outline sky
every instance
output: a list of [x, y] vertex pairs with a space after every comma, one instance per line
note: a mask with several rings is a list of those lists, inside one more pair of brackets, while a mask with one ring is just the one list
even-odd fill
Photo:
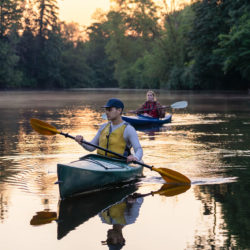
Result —
[[[58, 0], [59, 12], [59, 19], [68, 23], [71, 22], [75, 22], [81, 24], [79, 25], [84, 25], [89, 26], [94, 20], [92, 19], [92, 15], [94, 14], [96, 9], [99, 8], [103, 10], [104, 11], [108, 11], [110, 8], [110, 0]], [[174, 0], [175, 4], [186, 2], [191, 2], [191, 0]], [[160, 3], [164, 0], [155, 0], [156, 3]], [[173, 1], [167, 0], [168, 5], [169, 4]]]
[[109, 10], [110, 2], [109, 0], [58, 0], [59, 10], [59, 16], [60, 20], [68, 22], [76, 22], [82, 25], [86, 25], [86, 26], [90, 25], [93, 21], [91, 18], [97, 8], [100, 8], [105, 11]]

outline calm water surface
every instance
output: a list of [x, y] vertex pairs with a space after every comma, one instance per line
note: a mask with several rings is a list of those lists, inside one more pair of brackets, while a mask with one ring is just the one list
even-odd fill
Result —
[[[111, 97], [121, 98], [124, 102], [127, 110], [135, 109], [144, 101], [145, 91], [97, 90], [76, 90], [57, 92], [0, 92], [0, 217], [1, 249], [6, 250], [75, 249], [110, 249], [104, 242], [107, 238], [107, 234], [113, 227], [111, 219], [116, 219], [117, 224], [127, 224], [119, 229], [125, 240], [125, 244], [121, 249], [149, 249], [250, 249], [250, 217], [249, 213], [250, 161], [250, 95], [243, 93], [215, 93], [161, 92], [158, 99], [162, 104], [169, 105], [178, 101], [186, 100], [189, 104], [187, 110], [173, 110], [173, 122], [160, 128], [137, 131], [144, 150], [144, 162], [157, 167], [167, 167], [183, 173], [192, 180], [192, 186], [187, 190], [157, 192], [162, 186], [164, 182], [156, 172], [145, 169], [143, 178], [137, 184], [59, 202], [58, 186], [53, 183], [57, 180], [56, 171], [56, 163], [65, 163], [75, 160], [88, 153], [76, 143], [59, 135], [50, 137], [40, 136], [31, 129], [28, 119], [36, 118], [49, 122], [59, 129], [72, 135], [81, 134], [88, 140], [92, 139], [101, 123], [103, 123], [101, 106]], [[122, 207], [129, 204], [128, 219], [114, 213], [116, 207]], [[134, 192], [149, 195], [133, 198], [132, 203], [129, 199]], [[154, 195], [149, 194], [156, 191]]]

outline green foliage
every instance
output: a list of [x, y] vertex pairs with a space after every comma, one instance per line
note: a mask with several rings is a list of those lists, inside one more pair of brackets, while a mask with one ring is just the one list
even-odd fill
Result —
[[157, 88], [176, 89], [243, 89], [250, 88], [250, 68], [249, 64], [250, 52], [250, 3], [246, 0], [229, 1], [223, 0], [199, 0], [179, 11], [166, 12], [151, 0], [113, 0], [113, 8], [108, 12], [102, 15], [99, 21], [92, 24], [83, 31], [79, 25], [74, 23], [67, 24], [59, 21], [58, 14], [57, 0], [33, 0], [25, 3], [21, 0], [7, 0], [0, 2], [0, 69], [0, 88], [37, 88], [41, 89], [83, 87]]
[[223, 81], [222, 80], [224, 76], [223, 72], [221, 69], [220, 63], [221, 59], [216, 57], [213, 53], [213, 51], [218, 45], [218, 37], [220, 33], [227, 31], [228, 28], [224, 21], [221, 17], [223, 16], [223, 0], [218, 4], [218, 0], [213, 0], [209, 1], [200, 1], [192, 6], [195, 16], [192, 32], [190, 34], [189, 45], [191, 49], [191, 54], [194, 60], [193, 73], [198, 79], [197, 88], [203, 89], [216, 88], [214, 89], [220, 88]]
[[60, 73], [60, 64], [62, 56], [62, 46], [63, 48], [62, 42], [60, 37], [57, 33], [53, 32], [49, 32], [48, 35], [48, 40], [47, 38], [44, 42], [43, 48], [44, 47], [42, 51], [40, 51], [39, 63], [38, 78], [38, 86], [41, 88], [50, 88], [61, 87], [61, 83], [60, 82], [62, 81]]
[[0, 71], [0, 89], [11, 88], [18, 88], [21, 82], [22, 78], [22, 73], [17, 69], [16, 68], [17, 63], [19, 58], [18, 57], [13, 50], [9, 43], [0, 40], [0, 66], [1, 64]]
[[[241, 64], [244, 69], [236, 66], [236, 58], [240, 55], [244, 57], [247, 48], [241, 44], [233, 44], [237, 40], [235, 36], [240, 36], [242, 43], [247, 43], [248, 38], [245, 33], [241, 31], [236, 35], [236, 31], [240, 27], [239, 21], [244, 14], [244, 10], [249, 11], [249, 2], [244, 0], [232, 1], [221, 0], [223, 1], [212, 0], [210, 1], [200, 1], [192, 5], [195, 15], [193, 29], [190, 35], [189, 45], [191, 49], [191, 54], [194, 60], [192, 72], [196, 79], [196, 88], [205, 89], [223, 89], [246, 88], [246, 82], [243, 78], [247, 72], [247, 68]], [[249, 16], [244, 18], [246, 23], [249, 19]], [[235, 51], [231, 50], [234, 45]], [[241, 51], [240, 53], [235, 52], [236, 50]]]
[[87, 65], [91, 68], [92, 72], [92, 82], [91, 87], [117, 87], [117, 81], [113, 78], [114, 67], [114, 63], [106, 53], [105, 49], [109, 40], [109, 37], [105, 30], [105, 23], [93, 23], [88, 29], [89, 41], [85, 42], [85, 51], [84, 56], [86, 60]]
[[229, 72], [233, 69], [240, 72], [241, 76], [249, 81], [250, 79], [250, 15], [247, 11], [240, 19], [238, 24], [234, 24], [228, 34], [221, 34], [219, 37], [220, 40], [219, 45], [221, 47], [214, 51], [215, 53], [224, 57], [223, 65], [223, 69], [225, 73]]
[[106, 46], [106, 52], [111, 60], [113, 60], [115, 69], [114, 76], [118, 82], [120, 87], [126, 87], [130, 88], [143, 87], [145, 86], [143, 74], [142, 70], [145, 66], [142, 66], [144, 56], [148, 51], [152, 50], [153, 43], [159, 34], [159, 27], [157, 21], [159, 18], [157, 15], [157, 7], [151, 0], [128, 0], [126, 1], [117, 1], [119, 7], [119, 11], [110, 11], [107, 16], [106, 29], [110, 39], [109, 40]]
[[144, 69], [142, 73], [145, 75], [145, 79], [149, 85], [158, 88], [171, 88], [175, 89], [187, 87], [187, 83], [180, 79], [179, 79], [181, 74], [188, 59], [188, 54], [187, 41], [186, 37], [188, 33], [191, 28], [191, 24], [193, 16], [192, 9], [189, 7], [182, 11], [177, 11], [170, 14], [165, 18], [165, 24], [160, 37], [155, 41], [152, 51], [144, 57]]
[[75, 48], [73, 47], [65, 49], [62, 54], [61, 67], [61, 72], [63, 80], [62, 87], [67, 88], [74, 87], [79, 88], [90, 87], [94, 87], [93, 76], [93, 72], [89, 66], [87, 65], [86, 60], [84, 56], [84, 49], [79, 45]]
[[20, 39], [17, 47], [19, 52], [20, 57], [19, 60], [18, 68], [23, 72], [24, 78], [22, 85], [22, 87], [29, 88], [36, 88], [37, 86], [36, 74], [37, 68], [37, 59], [38, 43], [36, 38], [33, 34], [31, 30], [28, 28], [26, 28], [23, 33], [23, 34]]

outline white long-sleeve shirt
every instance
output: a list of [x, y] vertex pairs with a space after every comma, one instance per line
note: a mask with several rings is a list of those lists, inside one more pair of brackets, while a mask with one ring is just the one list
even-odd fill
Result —
[[[125, 128], [123, 136], [125, 141], [126, 141], [127, 146], [130, 148], [132, 147], [134, 151], [134, 155], [138, 160], [139, 161], [141, 160], [143, 155], [143, 151], [139, 141], [138, 136], [136, 130], [132, 126], [128, 124]], [[106, 126], [109, 123], [104, 123], [106, 124], [102, 124], [98, 131], [96, 135], [92, 140], [91, 143], [95, 145], [99, 146], [99, 139], [101, 132]], [[112, 132], [116, 129], [122, 126], [122, 125], [126, 123], [124, 121], [117, 125], [113, 125], [111, 122], [111, 132]], [[92, 146], [87, 145], [83, 143], [82, 142], [82, 147], [89, 151], [94, 151], [96, 148]]]

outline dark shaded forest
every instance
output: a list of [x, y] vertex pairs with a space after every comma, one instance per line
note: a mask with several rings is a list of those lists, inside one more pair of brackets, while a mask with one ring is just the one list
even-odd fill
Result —
[[246, 0], [206, 0], [194, 1], [190, 4], [178, 9], [170, 8], [167, 4], [166, 0], [162, 0], [162, 6], [157, 6], [153, 0], [116, 0], [110, 10], [104, 13], [99, 12], [95, 22], [89, 26], [82, 28], [78, 23], [66, 23], [59, 20], [57, 0], [1, 0], [0, 5], [0, 89], [38, 89], [83, 88], [138, 88], [192, 90], [245, 90], [250, 88], [250, 2]]

